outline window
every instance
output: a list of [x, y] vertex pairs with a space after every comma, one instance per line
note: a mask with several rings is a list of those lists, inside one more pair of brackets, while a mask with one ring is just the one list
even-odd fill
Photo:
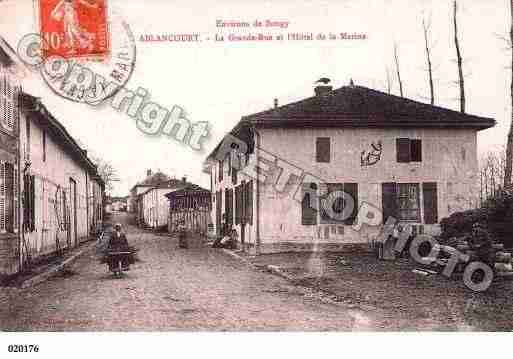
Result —
[[[238, 152], [232, 152], [230, 156], [230, 166], [234, 166], [231, 169], [231, 178], [232, 184], [237, 184], [238, 178], [238, 168], [240, 164], [240, 158]], [[234, 156], [236, 157], [235, 160], [232, 160], [231, 157]]]
[[302, 225], [317, 225], [317, 210], [318, 206], [317, 193], [317, 184], [313, 183], [302, 183]]
[[415, 183], [406, 183], [404, 184], [398, 184], [398, 216], [400, 220], [405, 220], [420, 221], [419, 190], [419, 185]]
[[17, 213], [18, 206], [17, 165], [12, 163], [1, 161], [0, 164], [0, 233], [16, 233], [18, 229], [18, 211]]
[[223, 179], [224, 162], [225, 161], [221, 160], [219, 162], [219, 167], [218, 180], [220, 183]]
[[30, 160], [30, 151], [31, 143], [30, 139], [31, 133], [30, 119], [28, 118], [26, 118], [26, 150], [25, 148], [26, 153], [25, 155], [27, 160]]
[[46, 162], [46, 133], [44, 130], [42, 133], [42, 138], [43, 154], [43, 162]]
[[233, 189], [226, 189], [225, 192], [225, 203], [226, 223], [229, 225], [233, 225], [233, 197], [234, 197], [233, 193]]
[[419, 222], [421, 220], [420, 215], [419, 183], [382, 183], [382, 190], [383, 212], [383, 223], [385, 223], [389, 217], [395, 218], [396, 220], [415, 221]]
[[[338, 224], [343, 223], [348, 225], [352, 225], [356, 218], [358, 207], [358, 187], [357, 183], [329, 183], [323, 185], [323, 188], [321, 200], [321, 223], [326, 224], [333, 223]], [[345, 211], [348, 204], [347, 201], [351, 198], [353, 201], [353, 207], [347, 209], [348, 214]]]
[[244, 200], [244, 184], [238, 185], [240, 186], [235, 187], [235, 224], [240, 224], [243, 222], [244, 210], [243, 202]]
[[414, 162], [422, 162], [422, 142], [420, 139], [398, 138], [396, 140], [397, 162], [403, 163]]
[[245, 222], [250, 224], [251, 226], [253, 223], [253, 181], [250, 181], [245, 183], [245, 193], [244, 197], [245, 201]]
[[16, 128], [17, 122], [19, 119], [18, 100], [19, 102], [19, 87], [12, 84], [8, 78], [8, 76], [4, 74], [5, 75], [0, 75], [0, 103], [2, 104], [3, 110], [1, 114], [2, 118], [1, 118], [3, 127], [13, 132]]
[[[23, 205], [23, 227], [25, 231], [31, 232], [35, 230], [35, 176], [26, 174], [24, 177]], [[60, 211], [56, 211], [57, 215], [61, 213]]]
[[316, 161], [320, 163], [329, 163], [330, 161], [330, 138], [328, 137], [320, 137], [316, 138]]

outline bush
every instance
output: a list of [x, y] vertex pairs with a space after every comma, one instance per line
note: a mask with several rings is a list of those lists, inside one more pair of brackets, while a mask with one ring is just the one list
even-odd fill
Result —
[[482, 208], [477, 209], [469, 210], [461, 212], [457, 212], [441, 220], [440, 224], [442, 229], [441, 238], [446, 240], [455, 237], [460, 237], [464, 235], [468, 234], [472, 231], [472, 227], [474, 223], [479, 222], [487, 222], [488, 218], [486, 209]]
[[459, 237], [468, 234], [472, 231], [472, 225], [477, 222], [484, 222], [486, 226], [495, 242], [503, 243], [505, 247], [513, 247], [513, 193], [504, 191], [493, 198], [488, 200], [481, 208], [454, 213], [440, 222], [442, 231], [441, 236], [442, 241], [450, 239], [452, 237]]

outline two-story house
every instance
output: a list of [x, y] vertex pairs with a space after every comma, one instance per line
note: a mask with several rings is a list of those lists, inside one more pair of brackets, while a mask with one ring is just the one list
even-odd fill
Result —
[[243, 117], [207, 158], [204, 170], [211, 175], [212, 215], [218, 233], [223, 222], [227, 222], [235, 228], [244, 247], [255, 253], [295, 250], [337, 250], [348, 244], [365, 244], [379, 233], [382, 223], [390, 218], [411, 224], [420, 232], [436, 234], [439, 230], [439, 220], [456, 211], [473, 207], [477, 204], [477, 132], [495, 125], [494, 119], [466, 114], [388, 94], [352, 84], [334, 90], [327, 83], [316, 86], [314, 96], [282, 106], [275, 105], [272, 109]]

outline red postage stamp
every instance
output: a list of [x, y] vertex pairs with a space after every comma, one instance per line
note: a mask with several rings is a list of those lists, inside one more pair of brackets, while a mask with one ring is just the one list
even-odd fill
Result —
[[37, 0], [39, 9], [39, 17], [40, 31], [44, 41], [43, 52], [44, 58], [56, 55], [66, 58], [106, 58], [110, 51], [110, 37], [108, 23], [107, 0]]

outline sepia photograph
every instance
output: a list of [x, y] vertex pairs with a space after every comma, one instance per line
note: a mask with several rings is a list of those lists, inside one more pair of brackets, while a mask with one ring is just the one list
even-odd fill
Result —
[[[159, 355], [167, 345], [176, 345], [173, 356], [192, 357], [220, 354], [226, 357], [349, 355], [409, 356], [428, 341], [439, 344], [441, 353], [476, 357], [494, 355], [513, 327], [513, 2], [494, 0], [280, 0], [276, 1], [52, 0], [0, 0], [0, 332], [0, 355], [86, 356], [126, 356]], [[477, 349], [469, 345], [477, 332], [489, 334]], [[431, 357], [437, 353], [422, 350], [421, 356]], [[343, 343], [349, 350], [335, 349]]]

